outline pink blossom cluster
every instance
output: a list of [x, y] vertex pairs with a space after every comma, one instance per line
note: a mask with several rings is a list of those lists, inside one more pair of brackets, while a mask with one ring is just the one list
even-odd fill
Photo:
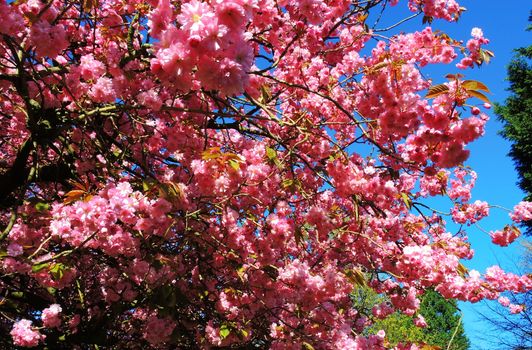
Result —
[[455, 222], [462, 224], [466, 224], [470, 225], [489, 215], [489, 206], [487, 202], [476, 200], [474, 203], [461, 205], [460, 207], [456, 206], [452, 209], [452, 217]]
[[489, 43], [488, 39], [484, 37], [482, 30], [479, 28], [473, 28], [471, 33], [472, 39], [468, 40], [466, 46], [469, 52], [468, 56], [464, 57], [456, 66], [459, 68], [464, 69], [471, 67], [473, 67], [475, 63], [478, 64], [480, 63], [481, 55], [481, 46]]
[[175, 323], [171, 320], [164, 318], [160, 318], [155, 315], [152, 315], [147, 318], [143, 335], [148, 342], [153, 345], [157, 345], [168, 341], [175, 327]]
[[91, 248], [100, 248], [108, 254], [113, 255], [119, 254], [132, 256], [138, 254], [138, 240], [123, 224], [128, 225], [133, 229], [140, 230], [150, 234], [163, 235], [169, 222], [165, 215], [170, 208], [170, 204], [163, 198], [151, 202], [141, 194], [133, 191], [129, 183], [122, 182], [116, 185], [110, 185], [88, 201], [79, 201], [70, 206], [60, 205], [55, 206], [52, 211], [53, 219], [50, 225], [50, 231], [52, 235], [58, 237], [74, 246], [86, 245]]
[[532, 202], [530, 202], [522, 201], [515, 206], [510, 214], [509, 214], [511, 219], [516, 223], [519, 223], [524, 221], [528, 221], [532, 220]]
[[458, 19], [461, 11], [460, 5], [456, 1], [452, 0], [430, 0], [426, 1], [420, 0], [409, 0], [409, 8], [414, 12], [418, 11], [422, 9], [424, 13], [428, 16], [432, 16], [438, 18], [443, 18], [449, 21], [453, 21]]
[[[153, 29], [152, 34], [160, 40], [157, 44], [156, 57], [151, 62], [152, 71], [172, 84], [178, 83], [182, 90], [201, 87], [208, 90], [217, 90], [225, 94], [229, 95], [243, 91], [248, 79], [247, 73], [251, 68], [253, 61], [253, 52], [250, 45], [245, 42], [250, 38], [245, 32], [245, 26], [251, 17], [253, 12], [259, 8], [257, 0], [231, 1], [218, 1], [211, 3], [202, 2], [195, 0], [182, 4], [180, 13], [176, 15], [168, 0], [161, 0], [148, 16]], [[174, 20], [181, 25], [178, 30], [173, 24]]]
[[512, 304], [509, 298], [504, 296], [502, 296], [498, 298], [498, 301], [502, 306], [507, 307], [509, 308], [510, 312], [510, 313], [515, 314], [521, 313], [524, 309], [525, 306], [520, 304]]
[[56, 328], [60, 326], [61, 324], [61, 315], [62, 309], [60, 305], [58, 304], [53, 304], [47, 308], [42, 311], [41, 318], [44, 326], [50, 328]]
[[517, 239], [520, 235], [520, 231], [517, 227], [508, 225], [501, 230], [489, 232], [493, 243], [502, 246], [507, 246]]
[[22, 319], [14, 323], [13, 327], [10, 333], [13, 340], [14, 345], [18, 346], [27, 347], [34, 347], [38, 346], [41, 342], [45, 340], [46, 336], [40, 333], [32, 328], [32, 321], [26, 319]]

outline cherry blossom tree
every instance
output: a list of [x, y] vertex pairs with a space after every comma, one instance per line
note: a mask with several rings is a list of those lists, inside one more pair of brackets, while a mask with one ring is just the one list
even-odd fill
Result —
[[[388, 347], [384, 330], [372, 336], [365, 332], [377, 316], [363, 314], [354, 307], [353, 289], [364, 284], [391, 302], [375, 306], [382, 316], [397, 311], [419, 318], [419, 297], [431, 287], [445, 297], [471, 301], [497, 299], [502, 291], [522, 293], [531, 290], [531, 279], [491, 267], [484, 273], [466, 269], [459, 261], [474, 256], [464, 229], [450, 233], [445, 220], [468, 226], [489, 214], [489, 204], [470, 199], [476, 173], [463, 165], [469, 155], [466, 145], [484, 134], [487, 86], [466, 78], [467, 70], [490, 59], [482, 31], [475, 27], [466, 43], [421, 25], [437, 20], [456, 21], [463, 10], [455, 0], [173, 0], [45, 0], [0, 1], [0, 228], [0, 344], [5, 347], [94, 348], [114, 349], [167, 348], [376, 349]], [[408, 6], [420, 31], [392, 35], [403, 20], [385, 29], [379, 25], [380, 14], [395, 11], [400, 6]], [[421, 68], [442, 63], [464, 71], [433, 82], [424, 78]], [[511, 224], [491, 233], [495, 244], [508, 245], [519, 236], [519, 230]], [[514, 223], [531, 219], [532, 203], [521, 202], [509, 213]], [[428, 199], [439, 196], [450, 198], [451, 207], [441, 211], [430, 209]], [[416, 345], [403, 342], [396, 349], [416, 349]], [[520, 305], [508, 305], [515, 312]]]

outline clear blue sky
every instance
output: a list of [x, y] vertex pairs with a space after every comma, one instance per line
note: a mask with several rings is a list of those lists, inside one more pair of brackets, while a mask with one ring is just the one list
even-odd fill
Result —
[[[466, 75], [466, 79], [473, 79], [481, 81], [489, 87], [492, 93], [489, 97], [493, 102], [503, 102], [508, 95], [507, 89], [509, 84], [506, 80], [506, 68], [512, 57], [514, 48], [532, 45], [532, 32], [525, 32], [528, 22], [529, 13], [532, 8], [532, 2], [521, 0], [508, 0], [503, 2], [495, 0], [456, 0], [467, 9], [457, 24], [437, 20], [432, 23], [432, 28], [442, 30], [455, 39], [465, 41], [470, 38], [471, 28], [476, 27], [482, 28], [486, 37], [490, 39], [490, 44], [487, 48], [495, 53], [495, 57], [490, 64], [478, 69], [461, 71], [452, 66], [447, 66], [423, 72], [437, 84], [446, 81], [444, 75], [448, 73], [461, 73]], [[490, 117], [485, 136], [470, 146], [471, 156], [467, 163], [476, 171], [479, 176], [473, 194], [473, 200], [478, 199], [488, 201], [488, 203], [510, 208], [522, 199], [523, 194], [516, 186], [517, 177], [512, 161], [507, 155], [510, 145], [497, 134], [501, 127], [495, 115], [490, 111]], [[469, 268], [484, 272], [487, 267], [497, 264], [508, 270], [515, 270], [522, 250], [520, 243], [516, 242], [506, 248], [499, 248], [490, 243], [489, 235], [474, 227], [467, 229], [475, 254], [473, 260], [464, 263]], [[498, 348], [485, 340], [490, 326], [479, 319], [478, 311], [486, 311], [482, 304], [459, 303], [464, 313], [464, 323], [466, 332], [472, 343], [471, 350], [489, 350]], [[481, 221], [480, 226], [487, 231], [501, 228], [510, 222], [506, 211], [491, 208], [490, 217]], [[388, 18], [384, 18], [379, 27], [383, 27], [409, 15], [406, 5], [407, 0], [401, 0], [396, 11]], [[407, 32], [421, 29], [421, 18], [417, 18], [401, 26], [396, 30]], [[509, 336], [498, 333], [499, 337]]]

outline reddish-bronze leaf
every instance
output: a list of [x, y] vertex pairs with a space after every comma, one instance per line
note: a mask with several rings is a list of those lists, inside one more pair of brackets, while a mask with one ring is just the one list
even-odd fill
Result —
[[443, 84], [437, 84], [439, 85], [435, 85], [429, 88], [427, 95], [426, 94], [425, 98], [434, 98], [441, 95], [446, 93], [449, 91], [449, 87], [447, 85]]
[[491, 104], [491, 101], [483, 94], [477, 91], [473, 90], [467, 90], [468, 94], [472, 97], [475, 97], [483, 101], [484, 102]]
[[462, 87], [466, 89], [467, 90], [475, 90], [473, 91], [481, 90], [486, 92], [491, 93], [491, 92], [488, 87], [484, 84], [478, 81], [474, 80], [467, 80], [462, 83]]

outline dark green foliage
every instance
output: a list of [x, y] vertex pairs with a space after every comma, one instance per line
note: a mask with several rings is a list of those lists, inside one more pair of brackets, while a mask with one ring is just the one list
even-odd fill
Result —
[[424, 317], [428, 327], [424, 328], [419, 328], [414, 325], [413, 318], [399, 313], [395, 313], [382, 320], [378, 320], [370, 329], [370, 333], [375, 333], [382, 328], [386, 333], [386, 339], [392, 347], [400, 343], [409, 342], [428, 345], [423, 349], [436, 349], [465, 350], [469, 349], [470, 342], [465, 333], [460, 317], [455, 300], [447, 300], [434, 290], [429, 290], [422, 296], [419, 312]]
[[[423, 341], [428, 344], [440, 346], [442, 349], [465, 350], [469, 348], [469, 341], [465, 334], [464, 328], [460, 318], [455, 300], [446, 300], [438, 293], [432, 290], [428, 290], [424, 295], [421, 302], [420, 312], [424, 317], [429, 327], [423, 329]], [[448, 345], [452, 338], [452, 342], [450, 348]]]
[[[509, 154], [513, 159], [519, 178], [518, 185], [525, 193], [525, 200], [532, 201], [532, 45], [524, 48], [520, 48], [516, 50], [516, 55], [510, 63], [508, 69], [508, 79], [510, 83], [509, 90], [511, 94], [506, 100], [503, 106], [498, 104], [495, 107], [495, 111], [504, 125], [503, 129], [500, 133], [503, 137], [512, 142], [511, 150]], [[526, 230], [525, 235], [532, 235], [532, 220], [524, 223]]]

